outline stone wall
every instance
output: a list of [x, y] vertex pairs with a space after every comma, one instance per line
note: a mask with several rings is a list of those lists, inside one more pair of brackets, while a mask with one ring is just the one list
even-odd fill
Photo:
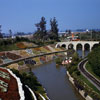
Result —
[[[93, 100], [88, 94], [85, 98], [84, 94], [85, 94], [84, 90], [79, 90], [79, 94], [86, 100]], [[77, 89], [74, 84], [74, 78], [72, 77], [71, 76], [68, 71], [66, 72], [69, 78], [69, 80], [73, 85], [76, 89]]]

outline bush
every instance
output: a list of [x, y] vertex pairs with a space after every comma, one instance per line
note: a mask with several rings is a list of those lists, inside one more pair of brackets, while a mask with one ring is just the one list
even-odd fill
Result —
[[56, 58], [56, 64], [61, 65], [62, 63], [62, 58], [58, 57], [60, 58]]
[[69, 73], [71, 74], [76, 71], [77, 71], [77, 66], [70, 66], [68, 69]]
[[80, 71], [77, 70], [76, 73], [78, 77], [80, 75]]
[[100, 77], [100, 47], [97, 47], [99, 48], [95, 48], [88, 56], [88, 59], [89, 63], [91, 66], [94, 73]]
[[24, 63], [25, 62], [21, 61], [17, 63], [20, 65], [24, 65]]

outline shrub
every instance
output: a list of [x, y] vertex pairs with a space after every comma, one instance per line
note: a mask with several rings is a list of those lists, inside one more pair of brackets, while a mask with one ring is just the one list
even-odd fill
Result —
[[94, 72], [94, 73], [100, 77], [100, 47], [99, 47], [95, 49], [88, 55], [88, 59], [90, 66], [91, 64], [92, 69]]
[[56, 64], [61, 65], [62, 63], [62, 58], [58, 57], [60, 58], [56, 58]]

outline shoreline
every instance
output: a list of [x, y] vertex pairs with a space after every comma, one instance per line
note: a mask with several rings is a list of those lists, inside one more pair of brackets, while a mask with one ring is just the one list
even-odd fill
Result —
[[85, 92], [82, 90], [77, 91], [79, 90], [75, 87], [74, 82], [74, 78], [72, 77], [71, 76], [67, 70], [66, 73], [68, 77], [70, 82], [75, 89], [84, 100], [93, 100], [88, 94], [85, 98]]

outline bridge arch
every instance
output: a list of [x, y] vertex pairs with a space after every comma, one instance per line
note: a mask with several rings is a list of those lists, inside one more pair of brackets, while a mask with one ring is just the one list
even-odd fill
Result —
[[66, 48], [66, 44], [62, 44], [61, 47]]
[[89, 50], [90, 52], [91, 48], [89, 43], [85, 43], [84, 46], [84, 50]]
[[60, 44], [58, 44], [57, 43], [56, 48], [59, 48], [60, 46]]
[[81, 50], [80, 49], [83, 50], [83, 45], [80, 43], [79, 42], [76, 46], [76, 50], [79, 50], [77, 49]]
[[59, 43], [60, 48], [61, 47], [65, 47], [63, 48], [69, 49], [69, 46], [72, 45], [71, 48], [73, 48], [76, 52], [77, 48], [77, 47], [80, 43], [82, 50], [83, 51], [87, 48], [91, 51], [93, 47], [97, 45], [98, 43], [99, 45], [99, 41], [68, 41], [66, 42], [58, 42], [56, 46], [57, 48]]
[[94, 44], [91, 49], [93, 50], [95, 48], [99, 46], [99, 44]]
[[68, 46], [68, 49], [74, 49], [74, 46], [71, 42]]

